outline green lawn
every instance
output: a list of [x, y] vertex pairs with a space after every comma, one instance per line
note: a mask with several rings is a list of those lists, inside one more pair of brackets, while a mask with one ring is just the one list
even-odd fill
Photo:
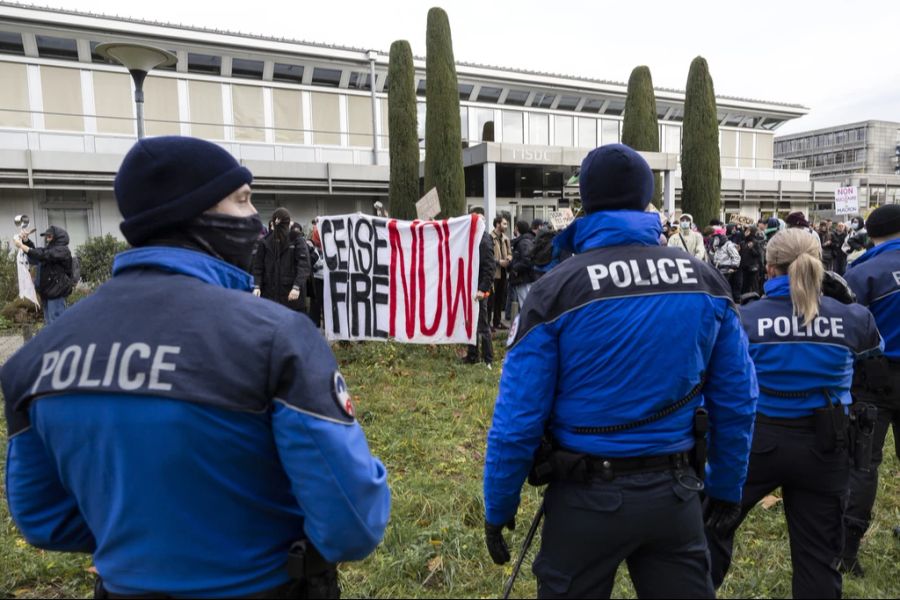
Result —
[[[388, 466], [393, 497], [392, 517], [383, 545], [366, 561], [341, 566], [344, 597], [497, 597], [511, 568], [493, 566], [483, 545], [481, 477], [486, 437], [497, 387], [502, 342], [494, 342], [498, 357], [494, 370], [459, 364], [454, 348], [405, 346], [390, 344], [348, 344], [335, 349], [372, 449]], [[0, 504], [0, 597], [48, 597], [89, 596], [92, 583], [89, 557], [37, 551], [27, 546], [11, 524], [4, 499]], [[790, 597], [790, 562], [783, 511], [778, 504], [770, 510], [756, 509], [740, 529], [733, 568], [720, 594], [724, 597]], [[869, 574], [864, 580], [845, 580], [845, 597], [900, 597], [897, 567], [900, 562], [900, 544], [892, 536], [892, 527], [900, 524], [900, 467], [890, 451], [883, 468], [875, 522], [864, 543], [861, 556]], [[526, 486], [518, 520], [520, 525], [510, 538], [516, 553], [539, 500], [539, 492]], [[536, 589], [528, 560], [514, 591], [514, 597], [533, 597]], [[625, 568], [620, 570], [615, 596], [634, 596]], [[893, 450], [891, 438], [885, 446]]]

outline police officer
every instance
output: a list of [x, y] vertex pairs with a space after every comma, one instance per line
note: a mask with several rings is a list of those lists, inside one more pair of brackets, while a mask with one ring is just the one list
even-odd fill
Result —
[[335, 359], [309, 319], [275, 303], [253, 299], [249, 260], [261, 227], [250, 197], [251, 173], [220, 147], [195, 138], [157, 137], [140, 140], [126, 155], [115, 181], [123, 234], [134, 248], [115, 257], [112, 280], [66, 312], [7, 362], [0, 373], [9, 427], [7, 494], [11, 515], [28, 543], [49, 550], [91, 553], [102, 580], [95, 590], [98, 597], [157, 596], [230, 597], [317, 597], [337, 594], [334, 562], [362, 559], [381, 541], [388, 517], [390, 501], [384, 466], [371, 456]]
[[[840, 598], [843, 583], [835, 565], [843, 544], [841, 518], [849, 474], [849, 424], [848, 411], [854, 359], [881, 353], [882, 343], [871, 312], [856, 304], [844, 304], [830, 297], [821, 297], [824, 272], [819, 239], [803, 229], [793, 228], [775, 234], [766, 245], [767, 279], [764, 299], [742, 307], [741, 320], [750, 340], [750, 353], [756, 367], [760, 391], [748, 473], [742, 499], [741, 520], [764, 497], [781, 486], [790, 541], [793, 570], [792, 587], [794, 598]], [[714, 585], [720, 586], [731, 561], [734, 534], [738, 524], [730, 528], [708, 528]]]
[[857, 401], [874, 404], [877, 408], [877, 419], [874, 430], [871, 468], [866, 470], [855, 468], [850, 472], [850, 499], [845, 517], [846, 535], [841, 567], [847, 572], [862, 576], [864, 572], [858, 560], [860, 542], [869, 525], [877, 490], [879, 466], [883, 458], [883, 446], [888, 428], [893, 422], [894, 440], [900, 440], [900, 205], [885, 205], [872, 212], [866, 222], [868, 233], [875, 246], [853, 262], [846, 275], [847, 282], [855, 293], [859, 302], [871, 310], [885, 343], [884, 356], [862, 362], [857, 368], [857, 378], [853, 391]]
[[[484, 480], [487, 546], [493, 560], [500, 565], [510, 559], [502, 528], [514, 522], [522, 487], [546, 429], [553, 441], [549, 458], [535, 461], [534, 472], [550, 470], [541, 548], [533, 566], [540, 597], [610, 597], [618, 565], [625, 560], [639, 597], [713, 597], [699, 493], [703, 485], [689, 465], [688, 453], [695, 444], [695, 408], [705, 403], [711, 423], [709, 464], [705, 490], [709, 498], [708, 519], [716, 523], [736, 518], [744, 479], [757, 391], [746, 340], [728, 286], [712, 267], [678, 249], [659, 246], [661, 224], [657, 213], [644, 212], [652, 197], [654, 180], [647, 162], [628, 146], [613, 144], [594, 149], [581, 163], [580, 188], [585, 215], [557, 236], [560, 245], [577, 253], [535, 283], [513, 327], [488, 440]], [[661, 335], [659, 318], [676, 327]]]

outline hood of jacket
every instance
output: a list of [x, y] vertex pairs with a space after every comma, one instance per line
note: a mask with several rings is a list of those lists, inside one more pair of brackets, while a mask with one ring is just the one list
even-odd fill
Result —
[[51, 234], [53, 237], [52, 241], [47, 245], [48, 247], [55, 246], [69, 246], [69, 236], [66, 230], [60, 227], [51, 225], [45, 232]]

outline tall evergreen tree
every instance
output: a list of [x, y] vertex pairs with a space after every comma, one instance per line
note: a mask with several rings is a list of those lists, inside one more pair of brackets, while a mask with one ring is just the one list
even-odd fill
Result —
[[692, 61], [687, 81], [684, 113], [682, 159], [682, 210], [692, 214], [697, 225], [703, 228], [711, 219], [720, 217], [721, 209], [720, 199], [721, 181], [720, 155], [718, 141], [719, 134], [716, 103], [713, 85], [706, 60], [699, 56]]
[[426, 38], [426, 124], [425, 191], [436, 186], [442, 210], [441, 217], [451, 217], [465, 214], [465, 183], [462, 159], [461, 128], [458, 84], [448, 16], [442, 8], [434, 7], [428, 11]]
[[415, 205], [419, 197], [419, 147], [418, 142], [415, 82], [412, 52], [409, 43], [404, 40], [398, 40], [391, 45], [389, 63], [388, 118], [390, 166], [390, 179], [389, 188], [390, 212], [393, 217], [405, 220], [415, 219], [417, 215]]
[[[634, 68], [629, 79], [622, 132], [622, 143], [638, 151], [659, 152], [659, 126], [655, 95], [650, 71], [647, 66], [639, 66]], [[659, 208], [661, 201], [661, 178], [657, 173], [655, 180], [653, 203]]]

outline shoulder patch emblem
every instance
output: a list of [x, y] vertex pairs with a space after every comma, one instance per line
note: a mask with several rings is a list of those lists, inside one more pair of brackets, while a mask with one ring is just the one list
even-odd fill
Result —
[[519, 315], [517, 315], [511, 324], [508, 331], [508, 335], [506, 343], [506, 346], [509, 347], [515, 342], [516, 336], [519, 324]]
[[340, 371], [335, 371], [333, 378], [333, 384], [332, 395], [339, 409], [344, 415], [352, 420], [355, 419], [355, 409], [352, 402], [346, 382]]

